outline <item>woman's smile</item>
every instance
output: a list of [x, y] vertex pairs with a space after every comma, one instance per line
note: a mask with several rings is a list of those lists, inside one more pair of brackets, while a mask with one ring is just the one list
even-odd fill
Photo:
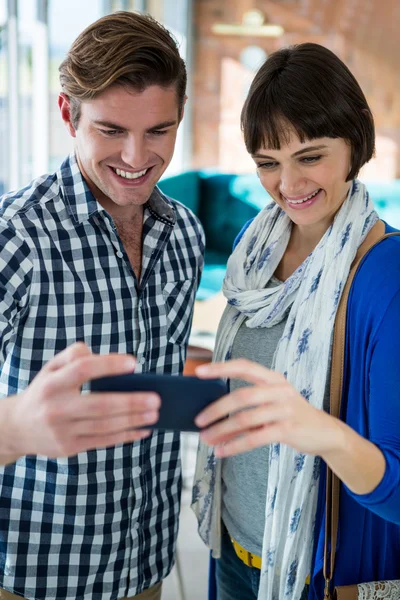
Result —
[[350, 168], [350, 146], [344, 139], [327, 137], [301, 142], [295, 131], [288, 126], [287, 143], [282, 143], [280, 149], [262, 148], [253, 155], [260, 181], [264, 188], [274, 200], [288, 215], [295, 225], [309, 234], [315, 231], [327, 230], [347, 196], [351, 183], [346, 181]]
[[285, 195], [281, 191], [281, 196], [289, 207], [295, 210], [301, 210], [306, 209], [313, 205], [316, 202], [321, 199], [323, 192], [324, 191], [320, 188], [310, 194], [300, 197], [295, 198], [291, 198]]

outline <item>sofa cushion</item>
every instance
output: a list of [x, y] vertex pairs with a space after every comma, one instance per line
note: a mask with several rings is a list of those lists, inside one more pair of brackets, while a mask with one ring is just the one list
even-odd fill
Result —
[[197, 171], [189, 171], [181, 174], [165, 178], [159, 181], [158, 186], [162, 192], [171, 198], [177, 200], [189, 208], [198, 216], [200, 199], [199, 194], [199, 176]]
[[259, 211], [270, 199], [255, 175], [213, 174], [201, 173], [200, 178], [200, 208], [199, 217], [204, 227], [206, 236], [206, 247], [210, 250], [216, 250], [228, 257], [231, 252], [233, 243], [236, 236], [247, 221], [255, 217]]

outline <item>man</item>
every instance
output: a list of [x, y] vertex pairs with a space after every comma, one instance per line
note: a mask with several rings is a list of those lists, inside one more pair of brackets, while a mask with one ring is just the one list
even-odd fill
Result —
[[0, 598], [59, 599], [115, 600], [126, 597], [161, 598], [161, 582], [172, 567], [178, 524], [180, 487], [179, 435], [165, 432], [131, 432], [132, 427], [155, 424], [160, 399], [150, 394], [78, 395], [81, 384], [95, 376], [133, 370], [133, 355], [136, 360], [135, 372], [180, 373], [183, 369], [195, 295], [203, 263], [203, 234], [200, 224], [187, 208], [167, 198], [155, 186], [170, 162], [185, 102], [186, 70], [171, 35], [150, 17], [123, 12], [106, 16], [87, 28], [76, 40], [59, 70], [62, 90], [58, 101], [62, 116], [76, 149], [55, 174], [39, 178], [21, 191], [4, 196], [0, 213], [1, 361], [0, 386], [4, 396], [21, 393], [20, 397], [3, 400], [10, 430], [4, 447], [3, 462], [15, 460], [0, 472]]

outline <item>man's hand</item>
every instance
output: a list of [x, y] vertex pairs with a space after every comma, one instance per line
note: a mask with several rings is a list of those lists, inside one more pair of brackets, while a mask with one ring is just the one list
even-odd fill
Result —
[[139, 427], [150, 426], [158, 420], [159, 396], [151, 393], [95, 393], [81, 394], [81, 386], [86, 382], [95, 378], [132, 372], [136, 363], [132, 356], [115, 354], [103, 355], [94, 355], [84, 343], [76, 343], [59, 354], [47, 363], [23, 393], [0, 401], [0, 463], [14, 462], [18, 457], [29, 454], [43, 455], [53, 458], [70, 456], [87, 450], [140, 440], [150, 435], [151, 430], [135, 429]]

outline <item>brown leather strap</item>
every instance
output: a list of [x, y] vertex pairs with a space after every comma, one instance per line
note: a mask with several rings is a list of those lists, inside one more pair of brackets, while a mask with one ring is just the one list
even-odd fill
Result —
[[[385, 224], [379, 220], [372, 228], [359, 248], [353, 263], [345, 286], [342, 295], [336, 315], [334, 331], [332, 357], [330, 389], [330, 415], [340, 419], [344, 366], [346, 322], [348, 299], [354, 278], [363, 259], [373, 247], [385, 238], [400, 234], [400, 233], [385, 234]], [[327, 466], [326, 499], [326, 515], [323, 574], [325, 579], [325, 599], [331, 598], [331, 583], [334, 571], [339, 515], [340, 480]]]

